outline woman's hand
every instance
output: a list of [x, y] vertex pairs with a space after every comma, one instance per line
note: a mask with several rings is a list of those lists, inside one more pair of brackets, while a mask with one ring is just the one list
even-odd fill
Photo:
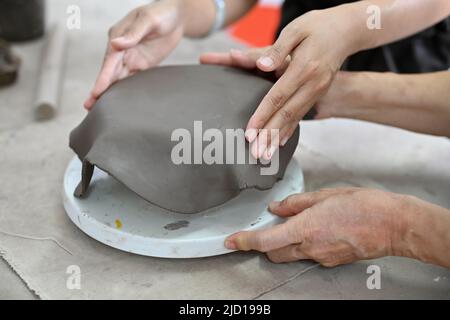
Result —
[[230, 249], [245, 250], [255, 250], [267, 253], [270, 260], [278, 263], [309, 259], [315, 260], [325, 266], [330, 267], [353, 262], [359, 260], [377, 258], [392, 255], [400, 255], [405, 251], [403, 247], [403, 237], [405, 233], [405, 214], [412, 215], [414, 198], [376, 190], [353, 188], [341, 188], [337, 189], [326, 189], [316, 192], [293, 195], [278, 203], [273, 203], [269, 206], [272, 213], [284, 218], [289, 218], [285, 223], [263, 231], [247, 232], [240, 232], [229, 237], [224, 244]]
[[181, 2], [177, 0], [165, 0], [167, 1], [157, 2], [137, 8], [132, 11], [109, 31], [109, 40], [104, 60], [102, 67], [90, 96], [87, 100], [84, 105], [86, 109], [91, 109], [97, 100], [110, 85], [135, 73], [142, 70], [148, 69], [157, 65], [176, 47], [183, 35], [183, 23], [181, 15]]
[[[354, 52], [355, 48], [353, 35], [355, 30], [352, 25], [351, 11], [344, 6], [339, 6], [330, 9], [310, 12], [296, 19], [284, 29], [275, 44], [260, 52], [255, 61], [240, 66], [249, 67], [256, 67], [265, 72], [278, 71], [280, 77], [260, 104], [248, 123], [247, 127], [246, 136], [249, 142], [255, 142], [252, 152], [254, 157], [270, 159], [274, 152], [280, 145], [271, 143], [270, 136], [271, 130], [278, 130], [278, 141], [282, 144], [286, 142], [292, 130], [318, 100], [326, 93], [332, 82], [335, 75], [348, 55]], [[202, 63], [219, 64], [233, 64], [229, 54], [209, 53], [201, 57]]]

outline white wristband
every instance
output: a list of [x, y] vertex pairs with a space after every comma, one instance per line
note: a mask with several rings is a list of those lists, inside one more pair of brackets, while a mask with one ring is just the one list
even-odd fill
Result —
[[216, 10], [216, 15], [214, 24], [210, 31], [210, 34], [214, 33], [220, 30], [224, 27], [225, 23], [226, 15], [226, 9], [225, 0], [213, 0], [215, 4]]

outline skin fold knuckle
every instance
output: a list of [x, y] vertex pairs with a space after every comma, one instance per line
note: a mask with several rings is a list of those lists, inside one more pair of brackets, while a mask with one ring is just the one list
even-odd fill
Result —
[[266, 241], [265, 237], [258, 235], [253, 238], [252, 245], [251, 244], [252, 249], [262, 252], [266, 252], [268, 251], [266, 248], [267, 241]]
[[291, 225], [286, 231], [286, 235], [287, 241], [291, 243], [292, 244], [296, 243], [301, 242], [301, 233], [297, 225]]
[[320, 79], [315, 88], [316, 91], [319, 92], [324, 92], [330, 87], [331, 83], [331, 78], [330, 78], [327, 76], [324, 77], [326, 78]]
[[311, 242], [314, 238], [314, 231], [312, 230], [312, 226], [310, 213], [310, 209], [305, 209], [302, 213], [294, 217], [293, 220], [295, 219], [298, 226], [302, 231], [302, 242], [304, 243], [305, 247], [310, 247]]
[[302, 243], [304, 240], [302, 226], [299, 222], [293, 219], [288, 222], [288, 227], [286, 230], [286, 236], [288, 241], [293, 244], [298, 243]]
[[312, 60], [308, 62], [305, 68], [305, 73], [309, 78], [314, 77], [318, 75], [320, 71], [320, 61], [314, 60]]
[[280, 110], [280, 114], [282, 118], [285, 122], [289, 122], [294, 120], [295, 118], [294, 113], [291, 111], [285, 108]]
[[294, 203], [294, 198], [291, 196], [288, 197], [281, 201], [280, 206], [287, 209], [291, 209]]
[[283, 52], [283, 48], [281, 44], [277, 44], [273, 45], [269, 52], [269, 56], [275, 61], [279, 63], [282, 58]]
[[268, 103], [272, 110], [277, 110], [281, 108], [283, 104], [284, 98], [283, 93], [274, 93], [268, 96]]
[[301, 251], [301, 247], [300, 245], [296, 245], [295, 248], [294, 246], [291, 252], [292, 256], [296, 259], [300, 259], [304, 257], [304, 253]]

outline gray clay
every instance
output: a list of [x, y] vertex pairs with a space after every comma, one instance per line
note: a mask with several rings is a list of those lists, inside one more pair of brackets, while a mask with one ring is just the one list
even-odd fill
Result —
[[[171, 211], [182, 213], [196, 213], [222, 204], [236, 196], [245, 188], [269, 189], [284, 176], [285, 170], [296, 148], [299, 137], [299, 129], [279, 153], [279, 171], [274, 175], [261, 175], [262, 163], [250, 164], [247, 160], [245, 164], [183, 164], [177, 165], [172, 162], [171, 153], [178, 141], [171, 141], [172, 132], [179, 128], [185, 128], [194, 136], [194, 121], [203, 121], [203, 132], [211, 128], [217, 128], [225, 134], [226, 129], [244, 129], [249, 119], [258, 105], [273, 83], [244, 71], [225, 67], [209, 66], [173, 66], [161, 67], [146, 71], [113, 85], [101, 98], [79, 126], [71, 132], [70, 145], [83, 163], [82, 180], [74, 194], [79, 197], [88, 197], [88, 189], [94, 166], [99, 167], [113, 176], [130, 189], [151, 203]], [[246, 159], [248, 159], [249, 147], [246, 142]], [[210, 143], [203, 141], [203, 148]]]

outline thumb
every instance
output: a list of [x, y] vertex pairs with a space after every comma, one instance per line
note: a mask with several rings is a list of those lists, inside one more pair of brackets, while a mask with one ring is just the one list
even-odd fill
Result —
[[258, 59], [257, 64], [258, 68], [263, 71], [267, 72], [271, 72], [281, 67], [287, 58], [291, 53], [300, 43], [305, 37], [302, 33], [298, 32], [297, 28], [293, 29], [289, 24], [281, 33], [279, 37], [273, 45], [269, 47], [267, 51]]

